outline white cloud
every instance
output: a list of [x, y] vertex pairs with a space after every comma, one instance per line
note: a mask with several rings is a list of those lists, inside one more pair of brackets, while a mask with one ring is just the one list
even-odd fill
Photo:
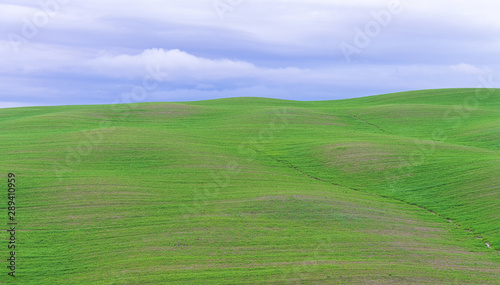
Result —
[[139, 54], [135, 55], [122, 54], [120, 55], [104, 55], [90, 61], [86, 64], [90, 67], [91, 72], [111, 77], [143, 77], [153, 70], [159, 70], [163, 75], [162, 80], [182, 83], [186, 81], [193, 82], [201, 82], [206, 84], [206, 82], [236, 79], [252, 79], [264, 82], [285, 83], [330, 83], [324, 80], [333, 79], [331, 72], [326, 71], [315, 71], [293, 67], [269, 68], [258, 67], [251, 63], [244, 61], [237, 61], [229, 59], [212, 59], [195, 56], [186, 52], [179, 50], [148, 49]]
[[488, 71], [489, 70], [481, 69], [473, 65], [462, 63], [459, 64], [450, 66], [450, 69], [454, 72], [468, 74], [476, 75], [484, 73]]
[[181, 79], [185, 78], [214, 80], [227, 79], [238, 77], [246, 77], [256, 75], [260, 71], [252, 64], [240, 61], [234, 61], [226, 59], [214, 60], [195, 56], [179, 50], [148, 49], [137, 55], [133, 55], [123, 54], [114, 56], [112, 55], [104, 55], [90, 61], [88, 64], [94, 72], [109, 76], [126, 76], [130, 77], [139, 76], [144, 76], [147, 68], [161, 67], [162, 71], [169, 74], [168, 79]]

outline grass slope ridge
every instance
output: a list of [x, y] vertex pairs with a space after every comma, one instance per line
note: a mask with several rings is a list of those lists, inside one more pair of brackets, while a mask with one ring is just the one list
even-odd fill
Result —
[[[417, 91], [337, 101], [303, 102], [258, 98], [237, 98], [181, 103], [149, 103], [125, 105], [75, 106], [0, 109], [0, 138], [2, 142], [0, 173], [16, 172], [18, 217], [17, 284], [320, 284], [343, 283], [496, 284], [500, 271], [499, 187], [500, 157], [500, 90], [447, 89]], [[2, 256], [6, 256], [7, 235], [3, 235]], [[0, 276], [0, 283], [11, 282], [6, 273]]]

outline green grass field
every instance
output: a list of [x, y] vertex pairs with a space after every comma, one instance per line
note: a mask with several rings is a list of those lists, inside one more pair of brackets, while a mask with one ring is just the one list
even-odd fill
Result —
[[[259, 98], [238, 98], [182, 103], [148, 103], [121, 105], [37, 107], [0, 109], [0, 172], [3, 178], [1, 266], [0, 284], [431, 284], [498, 284], [500, 277], [500, 89], [446, 89], [417, 91], [333, 101], [302, 102]], [[16, 278], [8, 276], [7, 173], [16, 174]]]

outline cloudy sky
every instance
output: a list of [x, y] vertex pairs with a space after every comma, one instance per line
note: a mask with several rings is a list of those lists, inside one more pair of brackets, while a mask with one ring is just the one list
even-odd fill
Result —
[[107, 104], [133, 102], [185, 101], [231, 97], [252, 96], [302, 100], [323, 100], [358, 97], [385, 93], [420, 89], [482, 86], [486, 80], [493, 87], [500, 87], [496, 82], [500, 75], [500, 21], [498, 17], [500, 2], [488, 0], [465, 1], [449, 0], [177, 0], [143, 0], [139, 1], [117, 0], [1, 0], [0, 5], [0, 107], [79, 104]]

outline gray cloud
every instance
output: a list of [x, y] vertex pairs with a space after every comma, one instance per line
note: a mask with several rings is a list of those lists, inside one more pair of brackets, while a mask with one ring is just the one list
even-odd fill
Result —
[[[303, 100], [337, 99], [416, 89], [478, 86], [479, 78], [500, 72], [499, 56], [500, 40], [495, 37], [500, 31], [497, 13], [500, 3], [483, 0], [473, 2], [457, 1], [400, 1], [400, 12], [390, 11], [398, 1], [361, 0], [341, 1], [314, 0], [302, 1], [268, 0], [247, 0], [225, 12], [222, 19], [213, 6], [214, 1], [199, 0], [183, 1], [68, 0], [24, 1], [6, 0], [0, 7], [0, 107], [36, 105], [112, 103], [141, 83], [150, 68], [160, 69], [165, 76], [158, 79], [158, 86], [147, 95], [146, 101], [193, 100], [240, 96], [262, 96]], [[352, 53], [346, 57], [345, 46], [350, 47]]]

